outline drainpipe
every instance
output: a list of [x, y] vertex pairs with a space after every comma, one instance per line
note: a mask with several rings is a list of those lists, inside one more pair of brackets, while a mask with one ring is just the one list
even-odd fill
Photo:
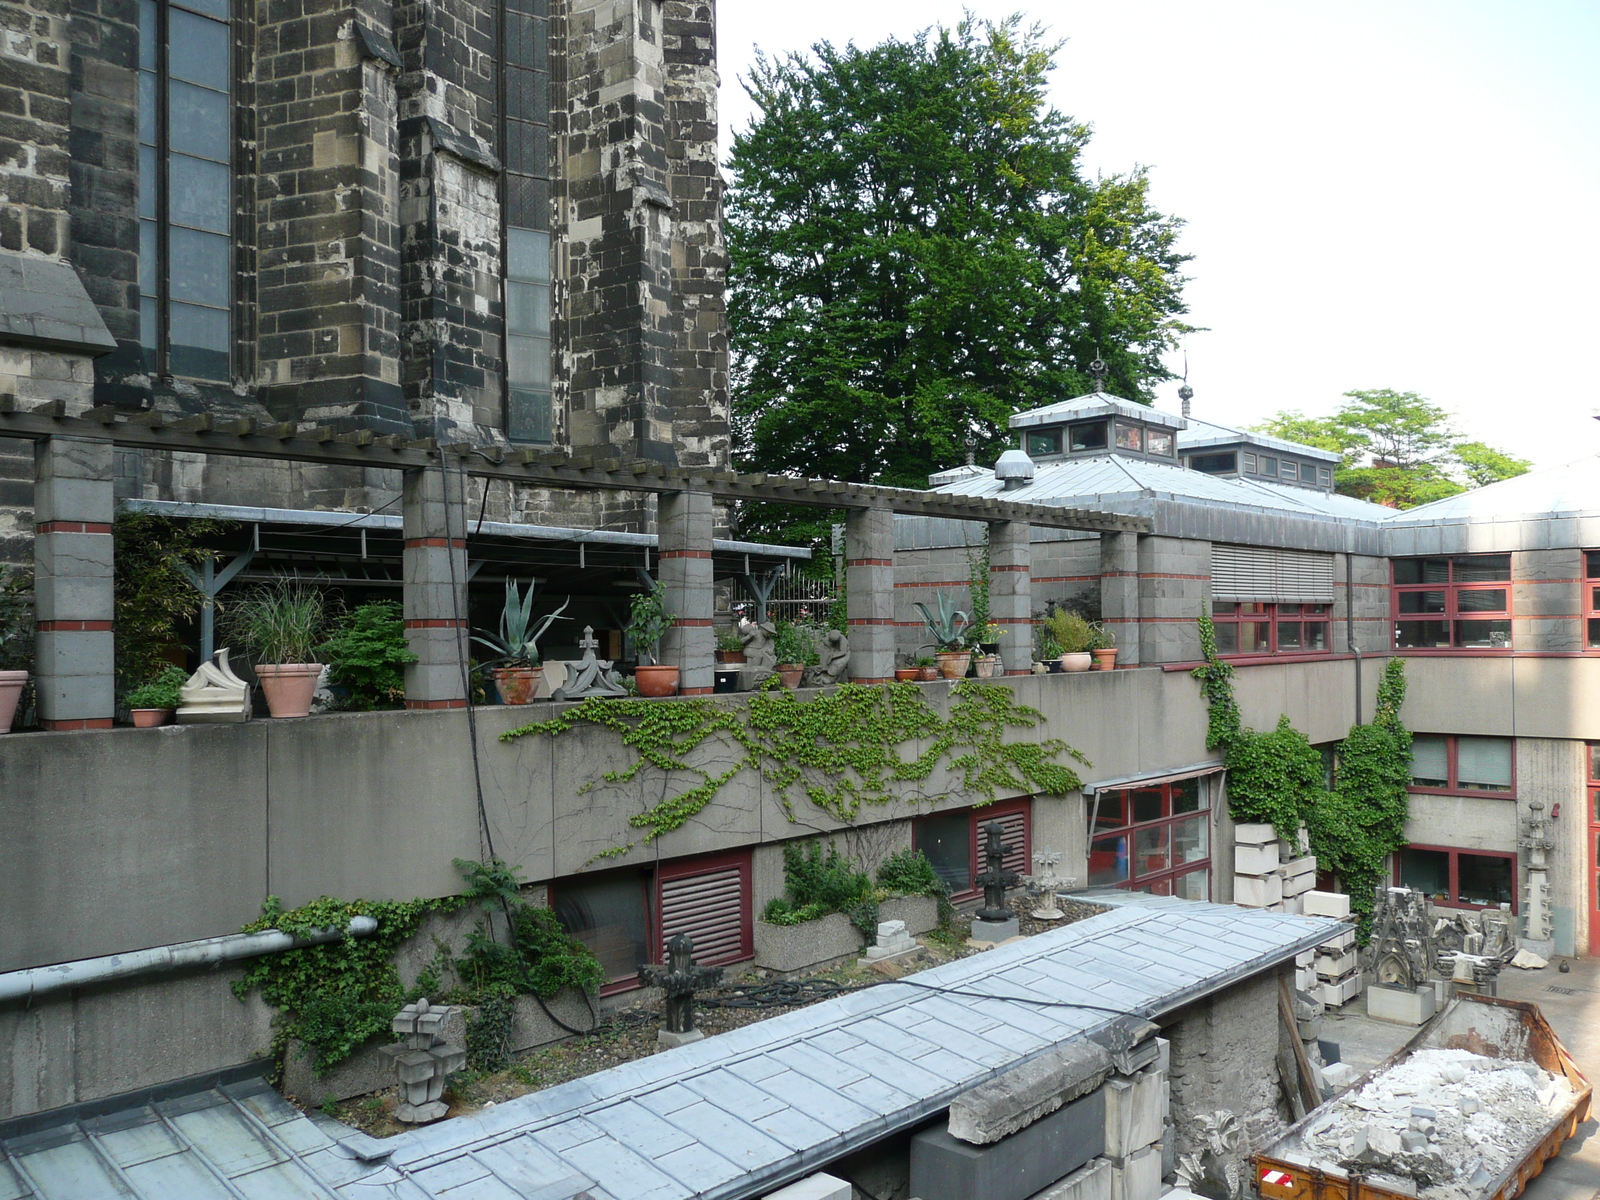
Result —
[[1347, 587], [1346, 593], [1347, 607], [1347, 648], [1355, 657], [1354, 669], [1355, 675], [1355, 695], [1354, 699], [1355, 725], [1362, 725], [1362, 652], [1356, 641], [1354, 626], [1353, 554], [1346, 552], [1346, 563]]
[[344, 929], [324, 929], [303, 937], [273, 930], [250, 934], [234, 934], [0, 974], [0, 1002], [37, 997], [59, 991], [144, 974], [226, 962], [338, 940], [346, 936], [363, 936], [375, 932], [378, 923], [372, 916], [353, 916]]

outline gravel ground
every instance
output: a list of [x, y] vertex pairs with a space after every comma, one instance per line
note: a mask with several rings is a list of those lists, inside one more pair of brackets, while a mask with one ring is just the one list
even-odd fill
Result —
[[[445, 1094], [453, 1118], [656, 1053], [662, 1016], [661, 1003], [655, 994], [607, 1014], [593, 1034], [525, 1052], [509, 1069], [485, 1075], [467, 1071], [455, 1076]], [[696, 1005], [696, 1024], [710, 1036], [821, 1001], [841, 992], [881, 983], [895, 974], [907, 974], [983, 952], [965, 944], [970, 917], [959, 914], [949, 933], [937, 931], [916, 939], [925, 949], [914, 958], [888, 965], [888, 970], [847, 966], [809, 973], [791, 980], [790, 996], [780, 1003], [764, 1003], [742, 991], [777, 983], [772, 972], [747, 966], [730, 970], [722, 986], [703, 995], [712, 1003]], [[393, 1136], [409, 1128], [391, 1118], [399, 1098], [390, 1090], [322, 1107], [326, 1113], [375, 1137]], [[1030, 915], [1037, 902], [1020, 897], [1008, 905], [1019, 914], [1022, 936], [1031, 936], [1107, 911], [1100, 906], [1071, 900], [1057, 901], [1064, 917], [1058, 921], [1038, 921]], [[742, 1007], [719, 1006], [716, 1001], [752, 1001], [760, 1006]]]

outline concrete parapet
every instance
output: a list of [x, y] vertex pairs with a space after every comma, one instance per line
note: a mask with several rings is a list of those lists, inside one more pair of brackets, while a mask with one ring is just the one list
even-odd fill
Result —
[[466, 656], [467, 616], [466, 516], [461, 475], [447, 466], [437, 470], [406, 470], [403, 483], [403, 614], [408, 645], [419, 661], [405, 668], [406, 707], [420, 709], [464, 707], [466, 698], [463, 664]]
[[894, 620], [894, 516], [886, 509], [850, 510], [846, 519], [847, 593], [851, 680], [862, 683], [881, 682], [893, 678], [895, 641]]
[[662, 661], [680, 666], [680, 693], [686, 695], [710, 694], [714, 680], [714, 634], [713, 630], [714, 590], [712, 552], [714, 513], [710, 494], [697, 492], [662, 493], [658, 508], [660, 559], [659, 574], [666, 607], [677, 618], [662, 640]]

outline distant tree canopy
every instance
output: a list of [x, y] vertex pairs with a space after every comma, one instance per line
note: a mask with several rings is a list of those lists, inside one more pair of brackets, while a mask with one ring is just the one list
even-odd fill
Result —
[[1253, 428], [1258, 431], [1341, 454], [1342, 462], [1335, 472], [1335, 489], [1340, 493], [1399, 508], [1413, 507], [1528, 472], [1532, 464], [1494, 449], [1484, 443], [1460, 440], [1448, 412], [1416, 393], [1374, 389], [1345, 392], [1346, 401], [1331, 417], [1315, 418], [1293, 410], [1284, 410]]
[[1045, 104], [1045, 85], [1058, 45], [1014, 18], [998, 23], [966, 21], [866, 49], [817, 44], [809, 54], [759, 60], [748, 85], [761, 114], [733, 143], [727, 223], [736, 454], [750, 469], [922, 487], [929, 472], [964, 461], [969, 438], [984, 461], [1003, 448], [1010, 414], [1088, 391], [1087, 365], [1099, 354], [1109, 366], [1108, 389], [1143, 400], [1167, 373], [1159, 357], [1184, 330], [1179, 221], [1149, 207], [1145, 171], [1087, 180], [1079, 160], [1090, 131]]

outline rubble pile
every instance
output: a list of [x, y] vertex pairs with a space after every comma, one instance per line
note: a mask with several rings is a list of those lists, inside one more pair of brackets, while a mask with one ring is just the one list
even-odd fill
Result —
[[1456, 1049], [1424, 1049], [1333, 1102], [1304, 1129], [1305, 1146], [1315, 1160], [1367, 1175], [1375, 1183], [1431, 1200], [1470, 1200], [1522, 1157], [1571, 1097], [1569, 1081], [1527, 1062], [1499, 1060]]

